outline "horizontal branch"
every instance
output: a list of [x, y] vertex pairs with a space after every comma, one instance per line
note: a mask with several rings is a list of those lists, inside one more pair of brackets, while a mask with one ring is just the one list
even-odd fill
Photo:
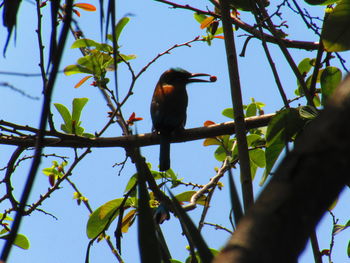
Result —
[[[43, 145], [45, 147], [70, 147], [75, 148], [98, 147], [104, 148], [109, 147], [139, 147], [159, 144], [159, 135], [153, 133], [149, 133], [136, 135], [115, 137], [109, 137], [93, 138], [91, 139], [78, 136], [58, 133], [56, 137], [49, 137], [44, 138]], [[231, 121], [203, 127], [195, 128], [184, 130], [184, 131], [173, 136], [171, 142], [176, 143], [196, 140], [228, 134], [235, 134], [235, 121]], [[35, 145], [36, 137], [32, 135], [28, 136], [16, 136], [0, 135], [0, 144], [13, 145], [27, 147], [32, 147]], [[268, 114], [260, 116], [245, 118], [247, 129], [249, 129], [267, 126], [268, 123], [275, 114]], [[51, 132], [47, 134], [53, 135]], [[33, 131], [34, 128], [30, 130]]]

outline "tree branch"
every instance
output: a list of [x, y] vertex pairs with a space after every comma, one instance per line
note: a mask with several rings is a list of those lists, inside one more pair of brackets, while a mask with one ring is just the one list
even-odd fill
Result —
[[[319, 43], [315, 42], [306, 41], [302, 41], [286, 39], [281, 39], [281, 40], [287, 48], [292, 48], [303, 49], [308, 51], [317, 50]], [[261, 39], [261, 35], [259, 31], [255, 27], [248, 24], [244, 22], [237, 17], [231, 16], [230, 20], [232, 24], [240, 28], [254, 36], [256, 38]], [[178, 4], [170, 1], [162, 0], [155, 0], [155, 1], [163, 3], [170, 5], [174, 8], [184, 9], [207, 15], [212, 16], [216, 18], [222, 18], [214, 12], [210, 11], [205, 11], [191, 6], [187, 4], [185, 5]], [[275, 43], [276, 44], [278, 40], [273, 36], [268, 34], [264, 34], [264, 38], [265, 38], [267, 42]]]
[[310, 123], [296, 141], [294, 149], [286, 156], [277, 169], [272, 179], [263, 191], [253, 207], [240, 222], [233, 236], [224, 249], [214, 261], [215, 263], [228, 262], [242, 263], [251, 262], [297, 262], [297, 257], [304, 248], [309, 236], [324, 213], [335, 200], [345, 185], [350, 182], [348, 172], [350, 168], [349, 157], [350, 139], [348, 135], [350, 131], [350, 123], [346, 121], [350, 113], [350, 77], [349, 75], [336, 91], [320, 116]]
[[[115, 137], [97, 137], [91, 139], [74, 135], [67, 135], [69, 134], [47, 132], [46, 134], [50, 136], [55, 136], [55, 138], [49, 137], [44, 138], [43, 142], [43, 146], [48, 147], [69, 147], [73, 148], [100, 147], [120, 147], [143, 146], [147, 146], [159, 144], [159, 135], [152, 133]], [[171, 142], [176, 143], [203, 139], [228, 134], [235, 134], [236, 124], [233, 120], [228, 122], [222, 123], [197, 128], [187, 129], [180, 133], [176, 134], [172, 137]], [[0, 135], [0, 144], [13, 145], [19, 146], [32, 147], [35, 145], [36, 137], [35, 135], [22, 136]], [[247, 129], [250, 129], [267, 126], [269, 122], [275, 114], [260, 115], [262, 116], [250, 117], [245, 119]], [[27, 130], [35, 133], [38, 130], [30, 127], [17, 125], [23, 127]]]

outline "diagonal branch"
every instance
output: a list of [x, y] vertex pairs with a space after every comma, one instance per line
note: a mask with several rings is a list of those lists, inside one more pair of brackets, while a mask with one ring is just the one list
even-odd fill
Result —
[[296, 142], [294, 148], [282, 161], [268, 184], [262, 192], [255, 204], [245, 217], [241, 220], [233, 236], [221, 253], [214, 261], [215, 263], [228, 262], [243, 263], [264, 262], [297, 262], [297, 257], [304, 248], [309, 237], [318, 222], [334, 201], [346, 184], [349, 184], [350, 154], [350, 139], [348, 135], [350, 131], [350, 123], [346, 121], [350, 113], [350, 76], [348, 75], [344, 82], [337, 88], [323, 111], [315, 120], [308, 124], [303, 132]]
[[[287, 48], [294, 48], [308, 50], [308, 51], [317, 50], [319, 43], [316, 42], [304, 41], [285, 39], [281, 39], [281, 40]], [[155, 1], [170, 5], [174, 8], [184, 9], [207, 15], [212, 16], [216, 18], [221, 18], [221, 16], [214, 12], [210, 11], [205, 11], [191, 6], [187, 4], [185, 5], [178, 4], [171, 1], [163, 0], [155, 0]], [[240, 28], [254, 36], [256, 38], [261, 39], [262, 35], [255, 27], [248, 24], [236, 17], [231, 16], [230, 20], [232, 24]], [[264, 32], [264, 37], [267, 42], [278, 43], [278, 39], [276, 39], [273, 35], [265, 34]]]

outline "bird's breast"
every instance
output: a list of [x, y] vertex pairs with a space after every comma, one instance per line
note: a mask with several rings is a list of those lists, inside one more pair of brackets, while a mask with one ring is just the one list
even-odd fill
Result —
[[166, 84], [159, 86], [156, 90], [155, 94], [156, 96], [161, 98], [162, 97], [172, 96], [176, 94], [176, 90], [175, 86]]

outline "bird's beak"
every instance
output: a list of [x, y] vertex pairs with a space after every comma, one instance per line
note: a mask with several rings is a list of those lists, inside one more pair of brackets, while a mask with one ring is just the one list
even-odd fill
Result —
[[[213, 82], [212, 76], [208, 74], [202, 73], [192, 73], [190, 77], [188, 79], [189, 84], [191, 82]], [[211, 78], [209, 80], [199, 79], [193, 78], [196, 77], [200, 77], [203, 76], [207, 76]]]

